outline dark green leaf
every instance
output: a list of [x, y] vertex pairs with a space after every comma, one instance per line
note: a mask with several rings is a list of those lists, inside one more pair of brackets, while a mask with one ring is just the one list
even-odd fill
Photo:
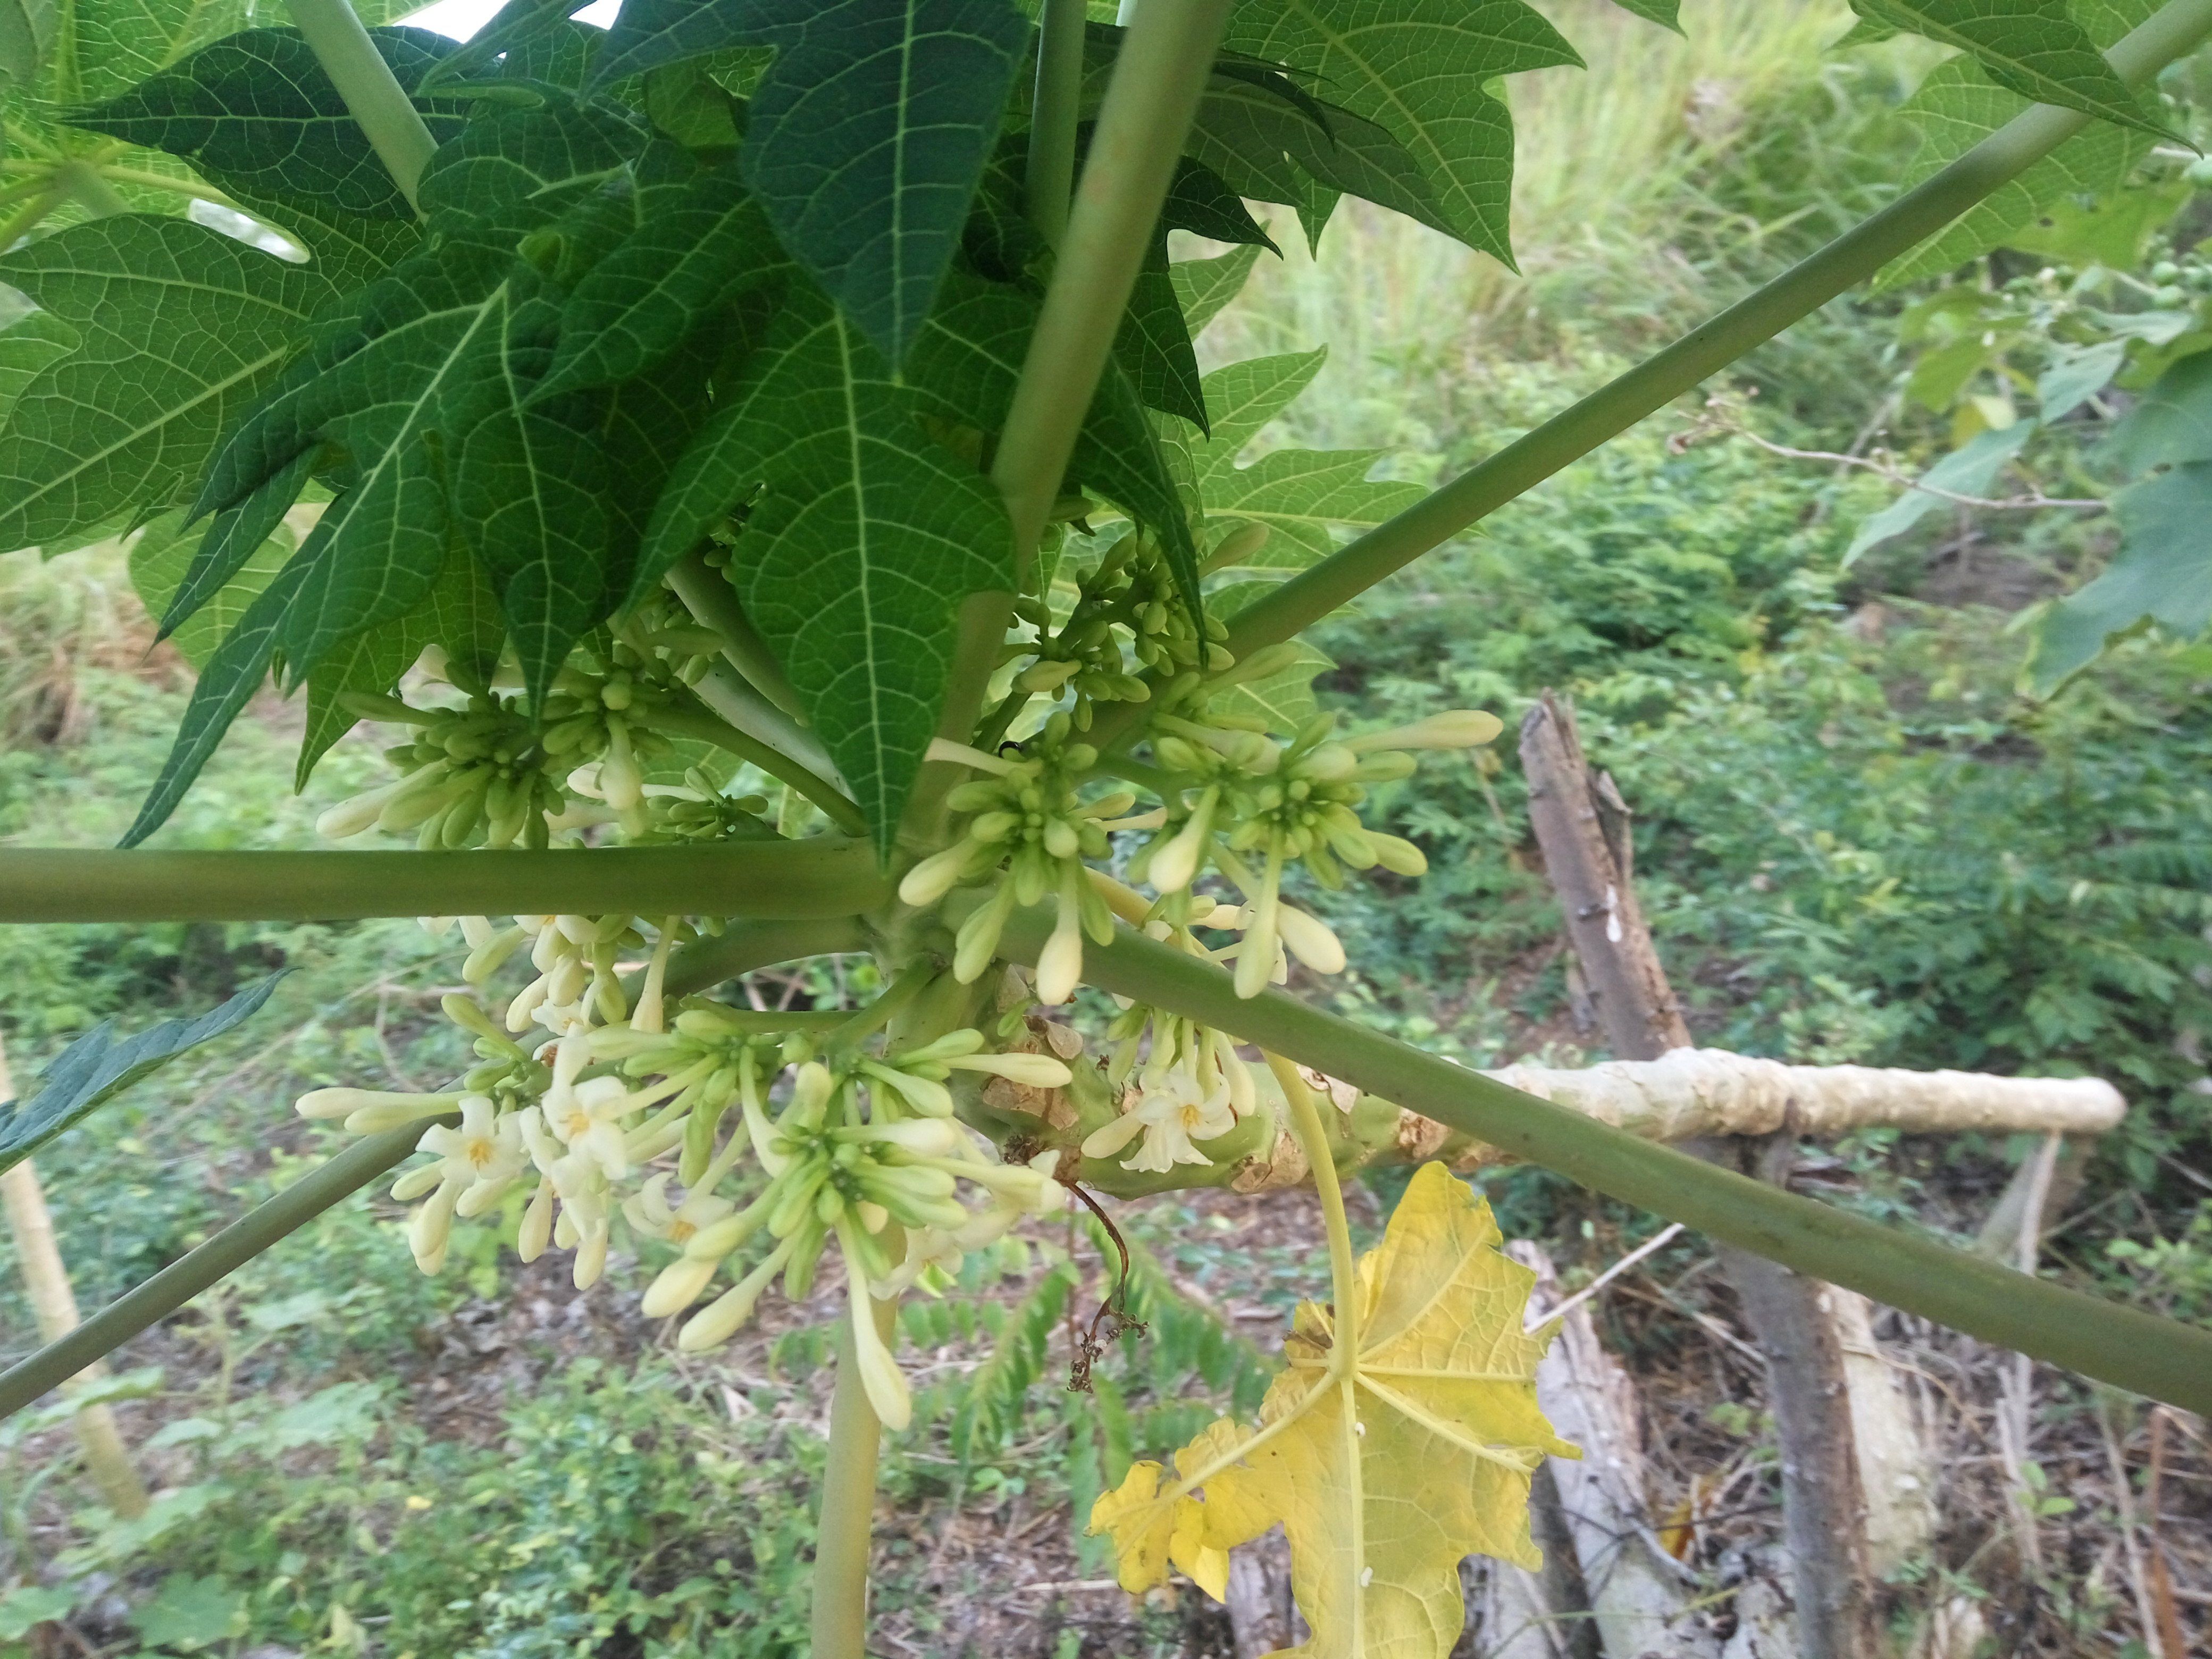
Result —
[[316, 537], [311, 536], [307, 544], [257, 598], [203, 666], [162, 769], [120, 845], [125, 848], [139, 844], [164, 823], [219, 744], [234, 720], [264, 683], [276, 645], [277, 624], [318, 550]]
[[912, 781], [935, 730], [953, 659], [958, 605], [970, 592], [1012, 588], [1015, 575], [1010, 528], [997, 495], [973, 470], [923, 434], [916, 395], [893, 380], [888, 365], [838, 311], [797, 288], [726, 409], [703, 430], [680, 462], [653, 517], [640, 573], [665, 569], [738, 504], [750, 501], [731, 570], [747, 613], [782, 662], [812, 721], [886, 849]]
[[1161, 214], [1161, 223], [1170, 228], [1183, 229], [1212, 240], [1244, 245], [1258, 245], [1279, 253], [1272, 239], [1251, 215], [1238, 193], [1232, 191], [1218, 173], [1187, 156], [1180, 160]]
[[1258, 259], [1261, 249], [1249, 244], [1218, 258], [1178, 261], [1170, 267], [1178, 302], [1191, 335], [1197, 335], [1243, 289]]
[[[311, 49], [294, 28], [250, 29], [206, 46], [113, 100], [64, 116], [69, 123], [179, 156], [223, 190], [270, 198], [306, 198], [351, 215], [405, 220], [414, 214]], [[428, 29], [385, 28], [371, 31], [370, 40], [403, 87], [413, 88], [455, 43]], [[442, 143], [460, 132], [461, 118], [425, 106], [422, 112], [434, 137]]]
[[505, 58], [530, 59], [537, 56], [544, 40], [574, 27], [568, 20], [591, 0], [508, 0], [497, 13], [447, 56], [430, 73], [418, 89], [425, 93], [452, 88], [465, 77], [499, 74]]
[[1854, 9], [1868, 20], [1963, 49], [1972, 55], [1996, 83], [2032, 100], [2069, 107], [2126, 126], [2166, 137], [2167, 129], [2150, 116], [2099, 51], [2096, 43], [2072, 14], [2068, 0], [1853, 0]]
[[1113, 356], [1129, 377], [1144, 404], [1188, 421], [1203, 430], [1208, 422], [1200, 377], [1187, 325], [1179, 306], [1162, 234], [1157, 234], [1133, 289], [1129, 303], [1114, 343]]
[[1378, 450], [1325, 451], [1274, 449], [1245, 467], [1236, 465], [1239, 456], [1272, 421], [1310, 385], [1327, 358], [1325, 350], [1252, 360], [1228, 366], [1206, 377], [1206, 398], [1216, 416], [1209, 440], [1194, 446], [1195, 481], [1210, 520], [1265, 524], [1271, 531], [1267, 543], [1249, 565], [1297, 569], [1333, 551], [1337, 528], [1368, 529], [1415, 503], [1425, 492], [1412, 482], [1370, 479], [1368, 475], [1388, 452]]
[[2199, 352], [2172, 363], [2114, 428], [2106, 444], [2106, 457], [2129, 475], [2138, 476], [2157, 466], [2212, 460], [2212, 352]]
[[1329, 191], [1358, 196], [1452, 234], [1431, 183], [1411, 152], [1386, 128], [1341, 108], [1292, 102], [1266, 86], [1218, 78], [1203, 98], [1189, 147], [1193, 155], [1217, 172], [1237, 194], [1255, 199], [1277, 201], [1299, 208], [1302, 218], [1325, 218], [1322, 198]]
[[277, 527], [306, 488], [316, 453], [308, 449], [238, 505], [216, 514], [161, 616], [159, 637], [167, 638], [230, 581]]
[[745, 176], [786, 248], [818, 279], [892, 363], [901, 363], [927, 315], [959, 240], [979, 176], [993, 149], [1016, 66], [1028, 42], [1029, 21], [1007, 0], [628, 0], [593, 71], [596, 84], [732, 46], [775, 48], [777, 55], [751, 98], [742, 155]]
[[1682, 33], [1679, 19], [1680, 0], [1615, 0], [1615, 3], [1635, 15], [1679, 33]]
[[288, 970], [283, 970], [237, 994], [196, 1020], [164, 1020], [135, 1036], [117, 1042], [112, 1020], [104, 1021], [70, 1045], [44, 1070], [38, 1091], [25, 1100], [0, 1103], [0, 1171], [13, 1166], [78, 1122], [107, 1100], [181, 1054], [242, 1024], [262, 1006]]
[[1513, 148], [1510, 118], [1504, 104], [1483, 88], [1498, 76], [1581, 61], [1555, 28], [1523, 0], [1283, 0], [1281, 4], [1242, 6], [1233, 12], [1224, 44], [1230, 48], [1306, 73], [1352, 113], [1379, 125], [1414, 159], [1443, 228], [1463, 241], [1510, 264], [1509, 216]]
[[[170, 635], [171, 642], [195, 669], [203, 668], [247, 609], [297, 551], [302, 534], [289, 516], [258, 546], [250, 549], [245, 562]], [[182, 511], [172, 511], [152, 520], [130, 540], [128, 567], [132, 585], [149, 614], [160, 616], [168, 609], [202, 539], [185, 526]]]
[[76, 348], [81, 339], [76, 331], [51, 313], [32, 309], [0, 328], [0, 421], [4, 421], [18, 394], [34, 380], [39, 371]]
[[781, 249], [732, 165], [702, 175], [676, 192], [586, 274], [562, 306], [553, 362], [536, 395], [543, 398], [626, 379], [650, 367], [674, 350], [710, 314], [787, 266]]
[[60, 17], [55, 0], [0, 0], [0, 90], [26, 88], [33, 83], [56, 33]]
[[2118, 493], [2112, 506], [2124, 538], [2121, 548], [2102, 574], [2052, 606], [2040, 621], [2030, 665], [2030, 681], [2039, 694], [2047, 696], [2115, 641], [2154, 623], [2181, 639], [2193, 638], [2212, 624], [2212, 544], [2204, 533], [2212, 515], [2212, 462], [2191, 460]]
[[36, 372], [17, 398], [0, 434], [0, 544], [10, 548], [58, 541], [132, 509], [158, 510], [176, 501], [204, 465], [219, 435], [250, 406], [299, 346], [312, 313], [334, 294], [319, 273], [278, 259], [185, 219], [126, 215], [78, 224], [0, 258], [0, 276], [77, 333], [76, 348]]
[[558, 218], [586, 194], [617, 179], [625, 162], [643, 149], [647, 135], [605, 109], [556, 106], [538, 109], [507, 109], [470, 121], [459, 138], [441, 147], [426, 168], [419, 186], [419, 204], [434, 236], [476, 241], [504, 256], [517, 236]]

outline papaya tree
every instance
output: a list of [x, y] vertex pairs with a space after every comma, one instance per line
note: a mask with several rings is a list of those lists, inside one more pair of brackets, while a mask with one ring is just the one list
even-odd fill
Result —
[[[1480, 710], [1359, 732], [1316, 708], [1305, 629], [2008, 190], [2164, 131], [2152, 79], [2212, 33], [2212, 0], [1856, 0], [1863, 34], [1909, 29], [1955, 49], [1973, 75], [1984, 133], [1865, 222], [1584, 400], [1432, 492], [1370, 477], [1370, 453], [1244, 452], [1318, 366], [1291, 356], [1200, 374], [1191, 340], [1272, 244], [1247, 203], [1283, 204], [1312, 237], [1350, 194], [1507, 261], [1513, 134], [1497, 77], [1575, 64], [1571, 45], [1525, 0], [1135, 0], [1113, 21], [1051, 0], [626, 0], [606, 29], [576, 22], [574, 0], [513, 0], [466, 45], [320, 0], [271, 25], [228, 0], [4, 0], [7, 140], [0, 278], [21, 301], [0, 337], [0, 544], [56, 552], [125, 535], [142, 595], [199, 672], [179, 732], [121, 849], [0, 854], [0, 921], [444, 918], [467, 990], [445, 1000], [478, 1063], [433, 1093], [322, 1089], [298, 1106], [362, 1137], [346, 1151], [0, 1381], [0, 1410], [15, 1410], [328, 1206], [392, 1170], [417, 1262], [437, 1272], [456, 1229], [511, 1213], [520, 1258], [561, 1251], [592, 1285], [619, 1225], [674, 1249], [643, 1301], [692, 1350], [726, 1340], [770, 1291], [847, 1291], [814, 1585], [817, 1659], [860, 1655], [878, 1435], [909, 1413], [892, 1310], [1009, 1229], [1081, 1198], [1225, 1182], [1285, 1135], [1322, 1194], [1331, 1285], [1297, 1314], [1259, 1423], [1223, 1420], [1097, 1504], [1132, 1589], [1178, 1569], [1218, 1592], [1230, 1549], [1281, 1521], [1318, 1653], [1445, 1653], [1468, 1553], [1529, 1560], [1528, 1479], [1559, 1443], [1535, 1407], [1526, 1289], [1482, 1203], [1440, 1166], [1418, 1171], [1378, 1249], [1354, 1261], [1338, 1182], [1399, 1149], [1398, 1108], [1820, 1279], [2166, 1401], [2212, 1406], [2212, 1337], [1942, 1249], [1605, 1127], [1299, 1001], [1288, 970], [1340, 971], [1344, 950], [1297, 891], [1424, 868], [1421, 848], [1368, 823], [1369, 790], [1499, 732]], [[305, 701], [299, 779], [361, 721], [386, 735], [389, 780], [323, 815], [323, 836], [412, 836], [416, 848], [229, 853], [145, 849], [246, 704], [270, 682]], [[168, 1054], [250, 1013], [252, 994], [188, 1028], [89, 1040], [0, 1124], [0, 1160], [21, 1158]], [[763, 1012], [726, 990], [752, 968], [867, 952], [880, 988], [856, 1011]], [[1119, 1006], [1096, 1047], [1049, 1013], [1088, 984]], [[1234, 251], [1171, 263], [1176, 228]], [[1671, 27], [1672, 0], [1629, 5]]]

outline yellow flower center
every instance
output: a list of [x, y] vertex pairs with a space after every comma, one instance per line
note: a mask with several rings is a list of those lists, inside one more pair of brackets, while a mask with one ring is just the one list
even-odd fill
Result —
[[592, 1126], [592, 1119], [587, 1111], [579, 1108], [568, 1112], [564, 1119], [564, 1126], [567, 1136], [572, 1139], [586, 1133]]
[[688, 1240], [697, 1230], [696, 1224], [682, 1218], [678, 1218], [672, 1220], [669, 1236], [671, 1242], [680, 1243]]
[[465, 1146], [465, 1158], [473, 1166], [479, 1169], [486, 1167], [493, 1161], [495, 1152], [495, 1144], [489, 1139], [481, 1138], [470, 1140]]

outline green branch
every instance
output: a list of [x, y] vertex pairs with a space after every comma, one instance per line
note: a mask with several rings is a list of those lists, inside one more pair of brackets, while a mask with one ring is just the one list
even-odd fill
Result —
[[672, 954], [665, 985], [668, 996], [679, 997], [704, 991], [754, 969], [816, 957], [868, 950], [869, 939], [856, 917], [839, 919], [732, 924], [718, 936], [705, 938]]
[[1015, 391], [990, 477], [1007, 502], [1018, 558], [1027, 565], [1045, 528], [1079, 428], [1109, 353], [1211, 68], [1230, 7], [1229, 0], [1156, 0], [1139, 8], [1125, 39], [1098, 118], [1058, 259]]
[[1024, 181], [1025, 207], [1030, 222], [1048, 245], [1058, 247], [1066, 232], [1073, 188], [1087, 11], [1083, 0], [1044, 0], [1036, 46], [1036, 68]]
[[768, 646], [751, 624], [729, 581], [696, 551], [671, 568], [664, 580], [699, 624], [714, 633], [722, 641], [722, 653], [732, 667], [763, 696], [785, 713], [797, 717], [802, 711], [797, 692]]
[[702, 702], [689, 708], [678, 702], [656, 710], [653, 718], [661, 729], [672, 735], [713, 744], [793, 788], [824, 811], [839, 828], [850, 835], [866, 836], [868, 823], [860, 807], [830, 782], [775, 746], [744, 731], [707, 708]]
[[411, 1153], [429, 1121], [424, 1121], [365, 1138], [228, 1226], [69, 1333], [0, 1375], [0, 1420], [68, 1380], [318, 1215], [394, 1168]]
[[[811, 1654], [813, 1659], [866, 1659], [869, 1575], [881, 1426], [864, 1385], [856, 1356], [856, 1337], [849, 1316], [841, 1322], [827, 1451], [822, 1479], [817, 1548], [811, 1583]], [[869, 1310], [885, 1343], [896, 1341], [896, 1303], [884, 1300]]]
[[[2212, 1409], [2212, 1334], [2075, 1291], [1787, 1193], [1626, 1133], [1269, 990], [1249, 1000], [1236, 998], [1228, 973], [1182, 952], [1124, 931], [1110, 946], [1086, 949], [1085, 977], [1097, 988], [1196, 1018], [1561, 1174], [1589, 1188], [1674, 1220], [1813, 1277], [1854, 1289], [1890, 1305], [2138, 1393], [2199, 1412]], [[1005, 948], [1031, 962], [1051, 927], [1048, 915], [1029, 910], [1008, 923]]]
[[374, 852], [167, 852], [0, 848], [0, 923], [193, 921], [331, 921], [385, 916], [562, 913], [716, 915], [763, 921], [796, 921], [848, 916], [885, 902], [891, 889], [865, 842], [826, 837], [800, 842], [741, 842], [720, 846], [545, 851]]
[[[1227, 647], [1237, 658], [1291, 637], [1684, 394], [1940, 230], [2084, 128], [2092, 117], [2039, 104], [2025, 112], [1934, 176], [1748, 296], [1395, 517], [1273, 589], [1231, 618]], [[2115, 46], [2107, 57], [2124, 81], [2140, 87], [2212, 33], [2212, 0], [2173, 0]], [[1102, 710], [1090, 739], [1105, 749], [1141, 720], [1146, 705], [1130, 702]]]
[[419, 180], [438, 144], [346, 0], [288, 0], [292, 19], [410, 207], [416, 206]]

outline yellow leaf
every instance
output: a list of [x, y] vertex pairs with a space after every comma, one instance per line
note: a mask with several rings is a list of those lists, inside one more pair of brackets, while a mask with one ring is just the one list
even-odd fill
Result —
[[[1534, 1400], [1534, 1371], [1552, 1332], [1524, 1334], [1522, 1323], [1533, 1274], [1498, 1251], [1500, 1236], [1486, 1205], [1439, 1164], [1417, 1171], [1377, 1249], [1359, 1260], [1356, 1355], [1349, 1364], [1334, 1364], [1335, 1322], [1328, 1308], [1302, 1304], [1284, 1347], [1287, 1364], [1266, 1396], [1256, 1431], [1218, 1421], [1176, 1456], [1178, 1476], [1203, 1494], [1196, 1506], [1204, 1544], [1224, 1551], [1282, 1522], [1291, 1543], [1293, 1592], [1315, 1634], [1296, 1659], [1445, 1659], [1464, 1625], [1457, 1565], [1468, 1553], [1485, 1553], [1532, 1568], [1541, 1565], [1526, 1518], [1530, 1477], [1545, 1455], [1580, 1455], [1553, 1435]], [[1094, 1509], [1093, 1530], [1112, 1530], [1128, 1585], [1133, 1564], [1158, 1559], [1188, 1526], [1189, 1493], [1158, 1488], [1158, 1465], [1145, 1485], [1129, 1484]]]
[[[1158, 1501], [1158, 1484], [1163, 1465], [1146, 1460], [1133, 1463], [1120, 1488], [1097, 1499], [1090, 1520], [1091, 1533], [1111, 1533], [1117, 1554], [1119, 1583], [1133, 1595], [1166, 1582], [1170, 1565], [1180, 1570], [1218, 1602], [1225, 1598], [1228, 1559], [1225, 1548], [1208, 1543], [1202, 1504], [1188, 1495], [1169, 1504]], [[1226, 1420], [1212, 1425], [1176, 1457], [1179, 1473], [1214, 1451], [1227, 1451], [1240, 1436]]]

